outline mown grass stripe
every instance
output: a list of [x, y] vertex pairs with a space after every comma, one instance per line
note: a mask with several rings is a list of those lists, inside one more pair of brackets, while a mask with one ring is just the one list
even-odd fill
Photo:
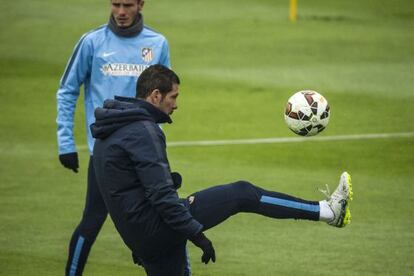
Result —
[[[400, 133], [384, 133], [362, 134], [341, 135], [308, 137], [281, 137], [267, 138], [247, 139], [211, 140], [189, 141], [176, 141], [168, 142], [168, 147], [178, 147], [201, 146], [208, 146], [231, 145], [263, 144], [291, 143], [309, 142], [318, 141], [340, 141], [357, 140], [380, 139], [407, 138], [414, 137], [414, 132], [402, 132]], [[78, 146], [78, 150], [83, 150], [87, 149], [87, 145]]]

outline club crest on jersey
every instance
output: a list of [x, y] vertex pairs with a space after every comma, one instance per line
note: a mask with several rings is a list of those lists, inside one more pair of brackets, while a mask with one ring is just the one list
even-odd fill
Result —
[[153, 53], [152, 48], [145, 47], [147, 48], [142, 48], [141, 51], [141, 55], [143, 60], [148, 63], [152, 61], [153, 57]]

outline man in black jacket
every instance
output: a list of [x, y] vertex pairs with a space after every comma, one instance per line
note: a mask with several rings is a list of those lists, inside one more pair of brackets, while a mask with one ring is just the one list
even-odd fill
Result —
[[161, 65], [152, 65], [140, 75], [137, 84], [137, 98], [117, 97], [113, 100], [105, 101], [103, 108], [97, 108], [95, 112], [96, 121], [91, 127], [93, 136], [97, 139], [94, 148], [94, 166], [98, 184], [111, 217], [124, 242], [131, 250], [136, 261], [143, 265], [148, 275], [184, 275], [186, 262], [186, 241], [190, 240], [203, 251], [202, 260], [206, 264], [211, 260], [215, 263], [215, 252], [211, 242], [202, 232], [222, 222], [231, 216], [240, 212], [256, 213], [274, 218], [283, 218], [306, 219], [316, 221], [320, 220], [337, 227], [343, 227], [350, 222], [349, 203], [352, 199], [352, 189], [350, 176], [345, 171], [341, 176], [338, 187], [334, 193], [328, 196], [328, 200], [319, 201], [308, 201], [284, 194], [265, 190], [246, 181], [239, 181], [225, 185], [221, 185], [197, 192], [184, 199], [178, 197], [176, 190], [181, 184], [181, 178], [178, 173], [171, 173], [167, 157], [165, 136], [158, 124], [172, 122], [170, 116], [177, 107], [177, 100], [180, 81], [176, 73]]

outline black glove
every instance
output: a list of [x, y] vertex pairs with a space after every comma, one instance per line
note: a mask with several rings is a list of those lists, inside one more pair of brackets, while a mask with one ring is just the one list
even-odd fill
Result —
[[78, 173], [79, 164], [78, 160], [78, 156], [77, 152], [71, 152], [73, 153], [68, 153], [59, 155], [59, 159], [61, 163], [64, 167], [72, 170], [76, 173]]
[[171, 176], [173, 181], [174, 187], [177, 190], [181, 187], [182, 179], [181, 175], [177, 172], [171, 172]]
[[201, 261], [207, 265], [210, 260], [211, 259], [213, 263], [216, 260], [215, 255], [215, 251], [211, 242], [201, 231], [200, 233], [189, 239], [196, 246], [200, 248], [203, 252], [203, 254], [201, 258]]

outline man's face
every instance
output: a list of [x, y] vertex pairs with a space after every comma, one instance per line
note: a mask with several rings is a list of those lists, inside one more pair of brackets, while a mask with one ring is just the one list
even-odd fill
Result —
[[177, 98], [179, 94], [178, 89], [179, 89], [179, 85], [177, 84], [173, 84], [173, 87], [171, 91], [167, 93], [163, 98], [162, 96], [159, 102], [156, 106], [162, 111], [167, 114], [170, 115], [172, 114], [174, 110], [178, 108], [177, 103]]
[[111, 0], [111, 12], [114, 17], [115, 21], [119, 27], [127, 27], [131, 26], [134, 20], [137, 15], [142, 9], [144, 4], [144, 0]]

